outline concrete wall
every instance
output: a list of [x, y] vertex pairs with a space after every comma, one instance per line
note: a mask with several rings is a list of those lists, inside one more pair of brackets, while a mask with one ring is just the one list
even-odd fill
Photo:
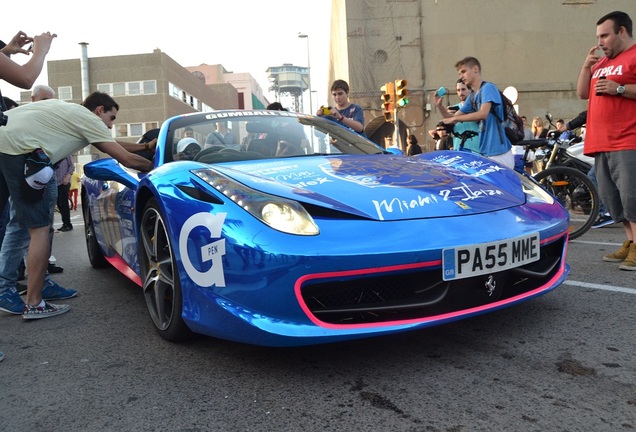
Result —
[[[425, 131], [433, 127], [441, 117], [435, 110], [432, 101], [432, 92], [442, 85], [452, 89], [449, 103], [455, 103], [454, 86], [457, 76], [454, 64], [465, 56], [476, 56], [482, 64], [484, 78], [496, 84], [502, 90], [508, 86], [515, 86], [519, 93], [518, 105], [520, 114], [530, 118], [550, 112], [556, 118], [570, 119], [586, 108], [586, 101], [579, 100], [575, 93], [577, 75], [589, 49], [596, 44], [596, 20], [613, 10], [623, 10], [636, 20], [636, 0], [531, 0], [397, 0], [373, 1], [333, 0], [330, 81], [339, 78], [347, 80], [351, 88], [351, 99], [365, 108], [367, 123], [381, 115], [380, 88], [383, 83], [397, 79], [408, 79], [411, 93], [411, 105], [399, 113], [399, 118], [418, 136], [420, 143], [431, 142]], [[428, 102], [434, 108], [429, 113], [425, 109]]]

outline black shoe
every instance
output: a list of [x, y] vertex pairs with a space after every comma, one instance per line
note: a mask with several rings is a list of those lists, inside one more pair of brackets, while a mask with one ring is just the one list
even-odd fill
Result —
[[73, 226], [71, 225], [64, 225], [57, 231], [63, 232], [67, 232], [73, 230]]
[[17, 283], [16, 284], [16, 289], [18, 292], [20, 296], [25, 295], [27, 292], [27, 286], [23, 284]]
[[610, 217], [609, 213], [605, 213], [605, 214], [600, 215], [593, 225], [590, 227], [594, 229], [604, 227], [615, 223], [611, 216]]
[[55, 273], [61, 273], [63, 272], [63, 268], [53, 263], [49, 263], [48, 266], [48, 273], [54, 274]]

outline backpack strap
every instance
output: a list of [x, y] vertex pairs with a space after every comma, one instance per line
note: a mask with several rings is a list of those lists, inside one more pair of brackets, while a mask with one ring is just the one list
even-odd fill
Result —
[[[494, 103], [491, 103], [490, 112], [494, 115], [498, 122], [499, 127], [497, 128], [500, 139], [501, 144], [504, 144], [503, 136], [502, 132], [503, 126], [503, 121], [499, 116], [496, 111]], [[501, 102], [502, 108], [504, 111], [504, 117], [505, 115], [505, 109], [504, 104], [503, 93], [498, 89], [497, 89], [500, 95]], [[482, 85], [482, 86], [487, 83], [485, 80]]]
[[224, 139], [221, 133], [217, 131], [214, 131], [213, 133], [221, 143], [223, 145], [225, 145]]

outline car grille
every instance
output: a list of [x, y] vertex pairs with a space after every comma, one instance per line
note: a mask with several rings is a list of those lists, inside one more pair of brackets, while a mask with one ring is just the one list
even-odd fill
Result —
[[378, 274], [360, 275], [353, 277], [333, 279], [309, 279], [301, 288], [301, 296], [311, 314], [317, 319], [326, 323], [341, 325], [366, 324], [419, 319], [457, 312], [512, 298], [544, 286], [560, 270], [565, 238], [542, 246], [540, 260], [524, 266], [493, 274], [451, 281], [442, 280], [442, 267], [418, 269], [407, 272], [403, 271]]

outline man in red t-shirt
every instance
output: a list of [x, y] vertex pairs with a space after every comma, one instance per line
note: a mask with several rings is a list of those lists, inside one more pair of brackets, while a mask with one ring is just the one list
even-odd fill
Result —
[[[626, 13], [618, 11], [605, 15], [597, 23], [596, 33], [598, 44], [590, 49], [578, 77], [577, 86], [577, 93], [581, 99], [589, 99], [584, 153], [595, 157], [595, 166], [601, 199], [606, 205], [613, 219], [624, 224], [627, 239], [618, 250], [603, 257], [604, 261], [621, 263], [619, 268], [623, 270], [636, 270], [636, 177], [636, 44], [632, 35], [632, 21]], [[604, 56], [597, 55], [597, 50], [603, 50]]]

